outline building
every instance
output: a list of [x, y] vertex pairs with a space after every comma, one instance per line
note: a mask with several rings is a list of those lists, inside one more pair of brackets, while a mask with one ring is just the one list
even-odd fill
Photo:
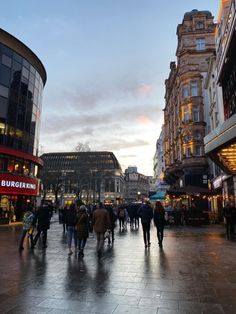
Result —
[[222, 89], [222, 102], [219, 102], [219, 108], [221, 111], [221, 120], [219, 124], [214, 126], [216, 127], [204, 138], [205, 146], [205, 152], [224, 173], [222, 176], [215, 180], [215, 186], [222, 188], [224, 202], [228, 200], [235, 202], [236, 196], [236, 57], [236, 0], [222, 0], [218, 18], [218, 22], [216, 30], [216, 48], [215, 71], [215, 85], [217, 85], [217, 89]]
[[34, 202], [35, 198], [39, 193], [40, 184], [38, 178], [39, 168], [43, 165], [42, 161], [38, 156], [39, 134], [42, 103], [42, 96], [43, 88], [46, 82], [46, 72], [42, 63], [36, 55], [24, 44], [16, 38], [2, 29], [0, 29], [0, 206], [1, 210], [0, 214], [2, 222], [6, 222], [21, 218], [23, 210], [25, 210], [27, 203]]
[[161, 132], [158, 139], [156, 143], [156, 149], [153, 161], [154, 167], [154, 177], [157, 185], [161, 182], [163, 182], [165, 166], [164, 151], [164, 126], [163, 124]]
[[43, 154], [41, 157], [44, 163], [44, 166], [41, 173], [41, 177], [46, 198], [50, 199], [58, 205], [60, 206], [67, 205], [75, 201], [76, 197], [80, 199], [85, 203], [93, 203], [100, 201], [107, 203], [112, 203], [116, 204], [123, 201], [124, 193], [124, 179], [122, 170], [118, 161], [112, 152], [77, 152], [51, 153]]
[[126, 189], [125, 198], [126, 202], [130, 202], [141, 201], [149, 196], [149, 177], [146, 176], [137, 172], [137, 167], [128, 167], [125, 171], [125, 185]]
[[[170, 73], [168, 78], [165, 83], [166, 87], [164, 115], [164, 138], [165, 160], [165, 172], [164, 179], [170, 186], [170, 190], [175, 193], [187, 192], [194, 195], [190, 200], [194, 199], [195, 204], [202, 201], [202, 197], [198, 199], [198, 193], [208, 192], [208, 185], [209, 173], [208, 162], [204, 152], [204, 144], [203, 140], [205, 135], [209, 117], [207, 113], [205, 104], [207, 100], [204, 88], [204, 81], [208, 68], [207, 59], [215, 53], [215, 44], [214, 37], [215, 27], [212, 14], [208, 11], [191, 10], [193, 11], [185, 13], [182, 23], [177, 26], [178, 43], [176, 52], [177, 60], [177, 65], [174, 61], [170, 63]], [[207, 201], [202, 205], [207, 207]]]

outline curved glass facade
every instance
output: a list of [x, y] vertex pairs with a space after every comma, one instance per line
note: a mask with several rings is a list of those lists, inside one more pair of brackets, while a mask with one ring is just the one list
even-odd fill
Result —
[[43, 81], [40, 75], [36, 70], [33, 65], [29, 63], [26, 59], [2, 43], [0, 43], [0, 145], [1, 145], [34, 155], [38, 156], [39, 135], [40, 117], [41, 113], [42, 99]]

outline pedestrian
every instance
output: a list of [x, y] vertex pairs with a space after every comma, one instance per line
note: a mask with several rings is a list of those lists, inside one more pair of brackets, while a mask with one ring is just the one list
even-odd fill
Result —
[[120, 229], [124, 230], [125, 228], [125, 222], [126, 214], [124, 206], [119, 206], [117, 216], [118, 216], [119, 224], [119, 229], [122, 230]]
[[150, 237], [150, 227], [151, 221], [153, 217], [153, 210], [151, 206], [150, 201], [147, 201], [139, 208], [138, 213], [138, 214], [141, 219], [142, 226], [143, 230], [143, 238], [145, 247], [149, 247], [151, 246]]
[[105, 209], [104, 208], [102, 203], [101, 202], [97, 204], [96, 209], [93, 213], [92, 224], [93, 222], [93, 228], [96, 233], [97, 237], [97, 251], [98, 257], [101, 257], [103, 249], [104, 243], [104, 235], [107, 230], [110, 229], [111, 224], [110, 223], [110, 219], [108, 211]]
[[[116, 222], [117, 218], [116, 214], [112, 206], [109, 206], [106, 208], [109, 214], [110, 222], [110, 231], [111, 231], [108, 238], [108, 244], [112, 243], [110, 242], [112, 241], [113, 243], [115, 239], [114, 236], [114, 230], [116, 226]], [[111, 234], [111, 239], [110, 237]]]
[[235, 207], [233, 203], [227, 202], [224, 208], [223, 209], [223, 215], [225, 218], [226, 229], [226, 233], [228, 240], [231, 236], [231, 239], [234, 235], [235, 230], [234, 229], [235, 219], [236, 211]]
[[154, 213], [154, 223], [157, 230], [157, 233], [158, 243], [161, 248], [163, 245], [164, 230], [165, 222], [165, 212], [164, 208], [161, 203], [162, 202], [157, 201], [155, 204]]
[[24, 242], [25, 237], [28, 233], [29, 239], [30, 237], [31, 246], [32, 250], [34, 248], [33, 233], [33, 227], [35, 216], [33, 211], [33, 207], [30, 206], [26, 212], [24, 213], [23, 218], [23, 231], [20, 242], [19, 246], [19, 250], [23, 250], [24, 248], [23, 244]]
[[35, 214], [35, 224], [37, 224], [37, 233], [34, 239], [34, 246], [36, 245], [41, 233], [43, 234], [43, 238], [42, 240], [44, 249], [47, 248], [47, 231], [50, 227], [50, 221], [52, 214], [51, 209], [46, 203], [45, 205], [42, 201], [41, 205]]
[[61, 222], [63, 226], [63, 232], [65, 235], [66, 231], [66, 214], [68, 210], [68, 207], [66, 206], [60, 209], [61, 221]]
[[77, 218], [76, 206], [75, 203], [72, 203], [69, 207], [69, 208], [66, 212], [66, 223], [67, 235], [68, 247], [69, 251], [68, 254], [69, 256], [73, 254], [73, 252], [71, 248], [72, 243], [72, 239], [74, 239], [74, 243], [75, 251], [77, 250], [77, 234], [76, 230]]
[[77, 213], [77, 221], [76, 228], [78, 241], [79, 257], [84, 257], [84, 250], [88, 236], [89, 236], [89, 216], [87, 212], [87, 209], [85, 205], [81, 205], [78, 210]]

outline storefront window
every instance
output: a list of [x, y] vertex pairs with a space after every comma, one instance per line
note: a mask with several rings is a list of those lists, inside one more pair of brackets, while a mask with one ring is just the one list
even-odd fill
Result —
[[9, 172], [14, 172], [14, 160], [13, 159], [9, 159], [8, 161], [7, 170]]
[[28, 176], [30, 172], [30, 163], [26, 161], [25, 161], [23, 165], [23, 174], [26, 176]]

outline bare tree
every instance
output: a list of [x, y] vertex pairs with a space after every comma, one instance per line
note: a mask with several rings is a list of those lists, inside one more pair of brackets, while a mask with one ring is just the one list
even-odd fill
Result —
[[75, 148], [76, 151], [79, 152], [87, 152], [91, 151], [91, 149], [88, 142], [82, 143], [83, 142], [78, 142]]

